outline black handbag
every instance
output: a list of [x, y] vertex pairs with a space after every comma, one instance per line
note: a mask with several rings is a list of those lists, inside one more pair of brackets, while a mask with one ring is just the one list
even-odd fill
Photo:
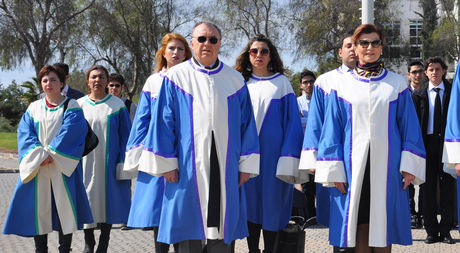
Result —
[[[98, 143], [99, 143], [97, 135], [94, 133], [86, 119], [85, 120], [87, 124], [88, 131], [85, 137], [85, 143], [84, 150], [82, 156], [82, 157], [87, 155], [88, 154], [97, 147]], [[68, 98], [64, 103], [63, 110], [65, 114], [65, 112], [68, 106], [70, 99]]]
[[278, 239], [275, 248], [275, 252], [280, 253], [304, 253], [305, 245], [305, 230], [304, 232], [306, 222], [304, 218], [300, 216], [292, 216], [291, 219], [286, 227], [278, 232]]

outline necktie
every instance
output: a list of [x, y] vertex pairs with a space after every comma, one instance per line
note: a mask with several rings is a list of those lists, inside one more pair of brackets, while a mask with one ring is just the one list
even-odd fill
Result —
[[442, 123], [442, 109], [440, 95], [439, 93], [441, 89], [439, 88], [434, 88], [434, 89], [436, 93], [434, 110], [433, 129], [433, 134], [441, 135]]

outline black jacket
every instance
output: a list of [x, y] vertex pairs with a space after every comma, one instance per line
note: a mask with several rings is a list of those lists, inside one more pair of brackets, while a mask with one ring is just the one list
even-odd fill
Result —
[[[419, 121], [422, 133], [423, 138], [425, 144], [426, 143], [427, 131], [429, 112], [429, 108], [428, 91], [427, 93], [428, 86], [428, 82], [424, 82], [421, 87], [421, 88], [417, 90], [412, 93], [412, 97], [417, 114]], [[451, 83], [444, 79], [443, 81], [445, 89], [441, 100], [442, 102], [442, 113], [443, 111], [442, 120], [442, 132], [441, 137], [444, 138], [445, 129], [448, 109], [450, 100], [450, 96], [452, 87]]]
[[72, 89], [69, 85], [67, 93], [67, 97], [71, 98], [76, 100], [84, 96], [84, 94], [78, 90], [74, 89]]

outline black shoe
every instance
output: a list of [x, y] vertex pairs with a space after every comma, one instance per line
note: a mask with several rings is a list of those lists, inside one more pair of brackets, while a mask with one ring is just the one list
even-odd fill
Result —
[[450, 244], [454, 244], [456, 243], [454, 239], [452, 238], [450, 234], [448, 234], [441, 236], [441, 237], [440, 241], [444, 243]]
[[84, 247], [83, 253], [93, 253], [94, 251], [94, 246], [90, 246], [86, 244], [85, 245], [85, 249]]
[[438, 236], [431, 235], [427, 235], [427, 236], [424, 242], [427, 244], [432, 244], [438, 242], [439, 240]]

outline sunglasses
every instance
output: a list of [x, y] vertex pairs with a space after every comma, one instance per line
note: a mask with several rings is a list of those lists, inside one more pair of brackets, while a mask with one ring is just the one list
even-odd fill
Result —
[[315, 80], [304, 80], [306, 81], [302, 81], [302, 84], [314, 84]]
[[214, 36], [210, 37], [209, 38], [204, 36], [200, 36], [196, 38], [199, 43], [206, 43], [204, 42], [208, 41], [212, 44], [217, 44], [218, 40], [219, 39]]
[[109, 84], [108, 86], [111, 88], [115, 87], [118, 88], [122, 86], [119, 84]]
[[425, 73], [424, 72], [424, 70], [418, 70], [410, 72], [410, 73], [414, 75], [419, 74]]
[[267, 48], [263, 48], [260, 50], [257, 49], [257, 48], [253, 48], [248, 51], [250, 55], [255, 57], [256, 56], [257, 56], [260, 51], [260, 53], [263, 57], [264, 56], [269, 54], [269, 50]]
[[364, 40], [359, 40], [357, 43], [357, 45], [359, 45], [365, 48], [369, 48], [367, 47], [371, 44], [373, 48], [375, 48], [379, 47], [382, 43], [383, 42], [379, 39], [377, 40], [372, 41]]

